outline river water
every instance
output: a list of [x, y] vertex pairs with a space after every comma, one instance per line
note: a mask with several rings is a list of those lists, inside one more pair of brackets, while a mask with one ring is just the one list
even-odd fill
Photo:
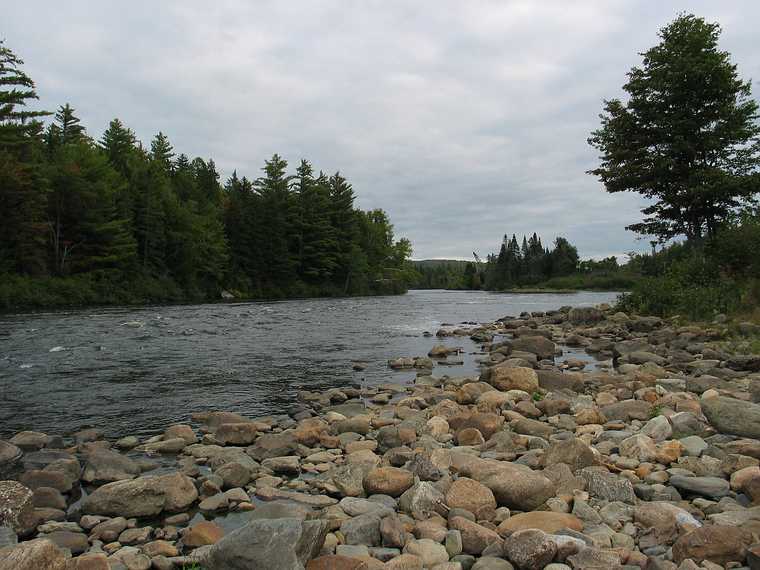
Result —
[[[25, 429], [64, 435], [86, 426], [98, 427], [111, 436], [154, 434], [173, 423], [189, 421], [191, 413], [208, 410], [235, 411], [252, 417], [287, 412], [296, 403], [297, 390], [412, 381], [415, 372], [388, 370], [386, 360], [401, 356], [425, 355], [438, 340], [423, 335], [426, 330], [434, 333], [443, 323], [490, 322], [504, 316], [559, 308], [564, 305], [582, 306], [614, 301], [615, 293], [532, 294], [438, 291], [413, 291], [401, 296], [193, 305], [102, 308], [55, 312], [0, 315], [0, 437]], [[458, 376], [475, 372], [478, 347], [467, 338], [447, 338], [443, 343], [465, 349], [461, 366], [436, 366], [434, 375]], [[352, 361], [364, 361], [369, 364], [363, 372], [353, 372]]]

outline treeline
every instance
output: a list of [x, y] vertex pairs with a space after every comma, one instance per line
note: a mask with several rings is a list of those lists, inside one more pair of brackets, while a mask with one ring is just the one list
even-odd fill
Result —
[[354, 190], [341, 174], [316, 173], [310, 163], [303, 159], [294, 173], [287, 173], [287, 162], [277, 155], [266, 161], [262, 176], [253, 181], [236, 173], [223, 183], [213, 161], [177, 154], [166, 136], [159, 132], [146, 149], [119, 119], [114, 119], [98, 141], [87, 134], [71, 105], [62, 105], [49, 124], [42, 123], [48, 113], [28, 110], [27, 104], [37, 98], [32, 80], [21, 70], [22, 60], [0, 43], [0, 297], [0, 306], [197, 300], [217, 298], [226, 290], [244, 298], [395, 293], [405, 291], [410, 270], [406, 262], [412, 247], [407, 239], [396, 240], [388, 217], [382, 210], [362, 211], [354, 207]]
[[[529, 237], [524, 235], [520, 243], [516, 235], [504, 236], [498, 254], [489, 254], [484, 262], [476, 254], [474, 262], [453, 260], [429, 260], [413, 262], [419, 276], [412, 286], [423, 289], [457, 289], [498, 291], [532, 286], [577, 288], [586, 287], [596, 288], [625, 287], [629, 281], [619, 279], [620, 268], [615, 257], [597, 261], [580, 261], [577, 248], [563, 237], [558, 237], [551, 248], [544, 246], [540, 237], [535, 233]], [[574, 278], [560, 283], [560, 279], [568, 277]], [[614, 276], [614, 279], [600, 279]]]

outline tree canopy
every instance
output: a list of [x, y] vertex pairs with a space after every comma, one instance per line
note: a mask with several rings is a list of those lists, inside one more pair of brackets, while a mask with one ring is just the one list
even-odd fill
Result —
[[719, 49], [720, 26], [693, 15], [682, 15], [659, 31], [660, 43], [643, 53], [642, 64], [631, 69], [624, 87], [628, 100], [613, 99], [605, 101], [600, 128], [592, 133], [588, 143], [601, 152], [600, 165], [588, 173], [598, 176], [608, 192], [637, 192], [651, 200], [643, 210], [644, 219], [627, 227], [632, 231], [654, 236], [663, 241], [681, 235], [696, 241], [715, 233], [718, 227], [740, 208], [752, 202], [760, 187], [757, 167], [760, 163], [760, 128], [758, 124], [758, 105], [751, 97], [751, 83], [741, 79], [729, 53]]

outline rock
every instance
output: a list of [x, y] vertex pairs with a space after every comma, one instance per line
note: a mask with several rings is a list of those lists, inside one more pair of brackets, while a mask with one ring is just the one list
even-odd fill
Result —
[[8, 476], [22, 456], [22, 450], [18, 447], [4, 440], [0, 440], [0, 477]]
[[223, 423], [219, 425], [214, 435], [216, 440], [225, 445], [250, 445], [255, 441], [259, 433], [257, 424], [250, 422], [236, 422], [234, 423]]
[[404, 548], [404, 554], [411, 554], [419, 557], [422, 561], [422, 565], [426, 568], [431, 568], [437, 564], [448, 562], [449, 558], [447, 551], [443, 545], [428, 539], [421, 539], [419, 540], [412, 540], [408, 542]]
[[246, 466], [236, 461], [231, 461], [224, 464], [215, 471], [215, 475], [221, 477], [223, 483], [222, 487], [226, 489], [243, 487], [249, 483], [252, 475], [250, 469]]
[[715, 477], [693, 477], [674, 475], [670, 477], [669, 483], [681, 491], [684, 491], [690, 494], [696, 494], [711, 498], [718, 499], [728, 494], [730, 490], [730, 485], [727, 480]]
[[283, 456], [279, 457], [266, 459], [262, 461], [262, 467], [269, 469], [275, 474], [294, 475], [298, 475], [301, 470], [299, 456]]
[[229, 505], [229, 498], [223, 493], [218, 493], [202, 500], [198, 506], [199, 510], [205, 513], [213, 513], [219, 511], [224, 511], [228, 509]]
[[512, 516], [500, 524], [497, 529], [499, 533], [503, 535], [526, 529], [537, 529], [550, 534], [556, 533], [564, 529], [570, 529], [576, 531], [583, 531], [583, 525], [582, 521], [572, 514], [547, 511], [533, 511], [535, 512], [522, 513]]
[[522, 351], [534, 354], [541, 360], [550, 360], [554, 358], [556, 346], [553, 342], [542, 336], [529, 336], [517, 338], [511, 341], [512, 347], [514, 351]]
[[653, 440], [648, 436], [641, 434], [636, 434], [621, 441], [619, 445], [620, 453], [625, 457], [634, 458], [640, 462], [651, 462], [656, 461], [658, 450]]
[[580, 475], [586, 484], [586, 490], [592, 497], [603, 500], [610, 501], [619, 501], [631, 504], [635, 503], [635, 495], [632, 483], [627, 479], [596, 468], [593, 467], [580, 470]]
[[253, 446], [249, 447], [246, 451], [248, 455], [257, 461], [262, 461], [268, 458], [292, 455], [298, 452], [298, 444], [293, 433], [285, 433], [268, 434], [264, 434], [258, 437]]
[[155, 516], [162, 512], [178, 512], [184, 510], [196, 501], [198, 494], [192, 480], [188, 477], [179, 473], [175, 473], [154, 477], [141, 477], [134, 479], [109, 483], [97, 489], [83, 500], [83, 513], [111, 516], [144, 517]]
[[93, 539], [101, 540], [106, 543], [114, 542], [123, 531], [127, 528], [128, 522], [124, 517], [117, 517], [112, 519], [108, 519], [98, 524], [91, 530], [90, 535]]
[[342, 524], [340, 528], [341, 533], [345, 536], [345, 544], [354, 545], [379, 546], [381, 542], [380, 525], [381, 519], [377, 514], [369, 513], [349, 519]]
[[492, 462], [484, 460], [474, 460], [465, 464], [460, 470], [460, 474], [476, 480], [491, 489], [499, 505], [525, 511], [534, 510], [555, 494], [555, 485], [548, 478], [522, 465], [504, 462]]
[[407, 513], [417, 520], [426, 520], [435, 514], [438, 510], [444, 499], [443, 494], [430, 482], [423, 481], [416, 484], [403, 493], [399, 499], [399, 510]]
[[50, 540], [44, 539], [37, 539], [21, 543], [17, 546], [0, 552], [0, 570], [65, 570], [70, 556]]
[[667, 417], [661, 415], [653, 418], [642, 427], [640, 433], [649, 437], [653, 440], [658, 443], [671, 438], [673, 433], [673, 430]]
[[461, 535], [462, 548], [465, 553], [476, 555], [480, 555], [489, 545], [500, 544], [502, 540], [500, 536], [494, 531], [463, 517], [455, 516], [450, 519], [449, 526], [452, 530], [457, 530]]
[[165, 430], [163, 437], [166, 440], [181, 438], [189, 445], [197, 442], [197, 438], [191, 426], [180, 424], [170, 426], [170, 427]]
[[102, 553], [89, 553], [87, 554], [83, 554], [70, 561], [66, 570], [110, 570], [111, 566], [109, 565], [107, 556]]
[[535, 529], [517, 530], [504, 540], [504, 554], [521, 570], [541, 570], [554, 559], [557, 549], [556, 543], [543, 531]]
[[310, 560], [306, 566], [306, 570], [368, 570], [367, 564], [364, 560], [338, 555], [326, 555]]
[[472, 479], [465, 477], [459, 477], [450, 486], [445, 495], [445, 502], [449, 508], [462, 508], [474, 514], [477, 520], [489, 520], [493, 518], [497, 505], [493, 492], [486, 486]]
[[701, 527], [683, 535], [673, 545], [673, 560], [679, 564], [686, 559], [691, 559], [699, 563], [706, 560], [717, 564], [724, 565], [730, 562], [744, 562], [748, 547], [753, 541], [752, 533], [739, 527], [714, 525]]
[[54, 509], [65, 510], [67, 503], [65, 497], [56, 489], [45, 487], [40, 487], [34, 491], [33, 498], [33, 503], [36, 508], [52, 508]]
[[605, 406], [600, 409], [608, 420], [618, 420], [627, 422], [635, 419], [646, 421], [650, 419], [651, 404], [642, 400], [625, 400]]
[[387, 562], [384, 567], [384, 570], [423, 570], [423, 562], [420, 557], [412, 554], [402, 554]]
[[132, 479], [140, 475], [141, 471], [139, 465], [131, 459], [125, 456], [107, 449], [97, 448], [87, 455], [87, 461], [82, 476], [82, 480], [88, 483], [105, 483], [118, 481]]
[[521, 390], [530, 393], [537, 391], [539, 387], [539, 382], [537, 374], [532, 368], [520, 367], [497, 366], [491, 369], [491, 376], [488, 382], [500, 391]]
[[249, 570], [253, 568], [265, 568], [269, 570], [302, 570], [307, 562], [318, 555], [328, 530], [327, 521], [315, 520], [307, 521], [289, 518], [255, 520], [240, 528], [233, 531], [209, 548], [198, 562], [207, 570]]
[[583, 388], [583, 375], [571, 372], [565, 372], [554, 370], [538, 370], [537, 373], [539, 385], [543, 389], [551, 391], [566, 390], [570, 390], [574, 392], [580, 392]]
[[128, 570], [149, 570], [152, 564], [150, 558], [142, 553], [138, 547], [126, 546], [121, 548], [110, 557], [109, 562], [115, 562], [119, 563]]
[[398, 497], [412, 485], [414, 481], [413, 475], [407, 471], [398, 468], [390, 467], [380, 467], [370, 470], [363, 480], [364, 489], [368, 495], [375, 494], [383, 494]]
[[560, 463], [567, 464], [574, 471], [597, 464], [598, 460], [592, 448], [578, 438], [574, 438], [569, 440], [556, 442], [552, 443], [545, 451], [542, 460], [544, 467]]
[[0, 527], [5, 526], [12, 528], [17, 534], [24, 535], [31, 533], [34, 529], [37, 521], [34, 512], [33, 491], [16, 481], [0, 481]]
[[604, 319], [604, 313], [599, 309], [592, 307], [573, 307], [568, 314], [568, 319], [571, 323], [576, 324], [594, 323]]
[[182, 537], [182, 542], [186, 548], [197, 548], [203, 546], [215, 544], [224, 536], [224, 530], [213, 522], [204, 520], [197, 523], [186, 530]]
[[87, 535], [80, 532], [74, 532], [63, 530], [44, 535], [44, 538], [53, 541], [60, 549], [68, 550], [75, 556], [85, 552], [89, 547]]
[[52, 487], [64, 493], [70, 492], [76, 479], [64, 472], [53, 470], [33, 470], [26, 471], [19, 477], [19, 481], [33, 490], [42, 487]]
[[644, 502], [634, 508], [632, 519], [646, 531], [639, 538], [639, 544], [641, 548], [645, 548], [662, 544], [669, 545], [678, 537], [681, 532], [687, 532], [700, 527], [701, 523], [694, 518], [689, 512], [673, 504], [664, 502]]
[[34, 451], [39, 450], [47, 446], [50, 442], [52, 438], [46, 434], [32, 431], [23, 431], [18, 433], [11, 438], [9, 442], [24, 451]]
[[710, 423], [714, 427], [721, 433], [726, 433], [760, 440], [760, 404], [719, 396], [701, 399], [702, 410]]
[[604, 550], [596, 548], [583, 548], [576, 554], [571, 555], [566, 558], [573, 570], [618, 570], [621, 565], [621, 558], [618, 552], [611, 550]]

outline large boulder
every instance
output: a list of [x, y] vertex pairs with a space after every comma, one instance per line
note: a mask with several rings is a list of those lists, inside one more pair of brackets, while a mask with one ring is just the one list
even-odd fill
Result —
[[269, 458], [294, 455], [298, 450], [298, 443], [293, 432], [284, 432], [275, 434], [266, 434], [259, 436], [256, 440], [255, 444], [246, 449], [246, 453], [257, 461], [262, 461]]
[[319, 554], [328, 530], [328, 522], [321, 520], [303, 520], [290, 518], [255, 520], [225, 536], [200, 556], [198, 561], [205, 570], [248, 570], [256, 568], [271, 570], [303, 570], [307, 562]]
[[603, 312], [599, 309], [592, 307], [576, 307], [569, 310], [568, 317], [569, 321], [574, 324], [593, 323], [603, 320], [604, 316]]
[[82, 480], [88, 483], [105, 483], [123, 480], [132, 479], [138, 476], [141, 472], [139, 465], [131, 459], [125, 456], [107, 449], [101, 448], [96, 448], [87, 455], [87, 461], [82, 476]]
[[723, 433], [756, 439], [760, 439], [760, 404], [753, 403], [726, 397], [715, 396], [708, 398], [702, 398], [701, 403], [702, 411], [714, 428]]
[[17, 481], [0, 481], [0, 527], [4, 526], [12, 528], [15, 533], [23, 535], [27, 534], [34, 530], [36, 523], [36, 519], [34, 512], [33, 491]]
[[475, 516], [477, 520], [492, 520], [496, 507], [496, 500], [493, 493], [489, 488], [475, 480], [465, 477], [458, 477], [451, 485], [446, 492], [445, 497], [446, 504], [450, 508], [461, 508], [470, 512]]
[[107, 516], [144, 517], [156, 516], [162, 512], [181, 512], [197, 501], [198, 493], [191, 478], [179, 473], [173, 473], [154, 477], [145, 477], [109, 483], [97, 489], [83, 501], [83, 513]]
[[472, 460], [466, 462], [459, 470], [460, 474], [480, 482], [492, 491], [499, 505], [523, 511], [530, 511], [539, 507], [548, 499], [554, 496], [557, 487], [552, 481], [540, 473], [532, 470], [528, 467], [520, 464], [479, 459], [473, 457]]

